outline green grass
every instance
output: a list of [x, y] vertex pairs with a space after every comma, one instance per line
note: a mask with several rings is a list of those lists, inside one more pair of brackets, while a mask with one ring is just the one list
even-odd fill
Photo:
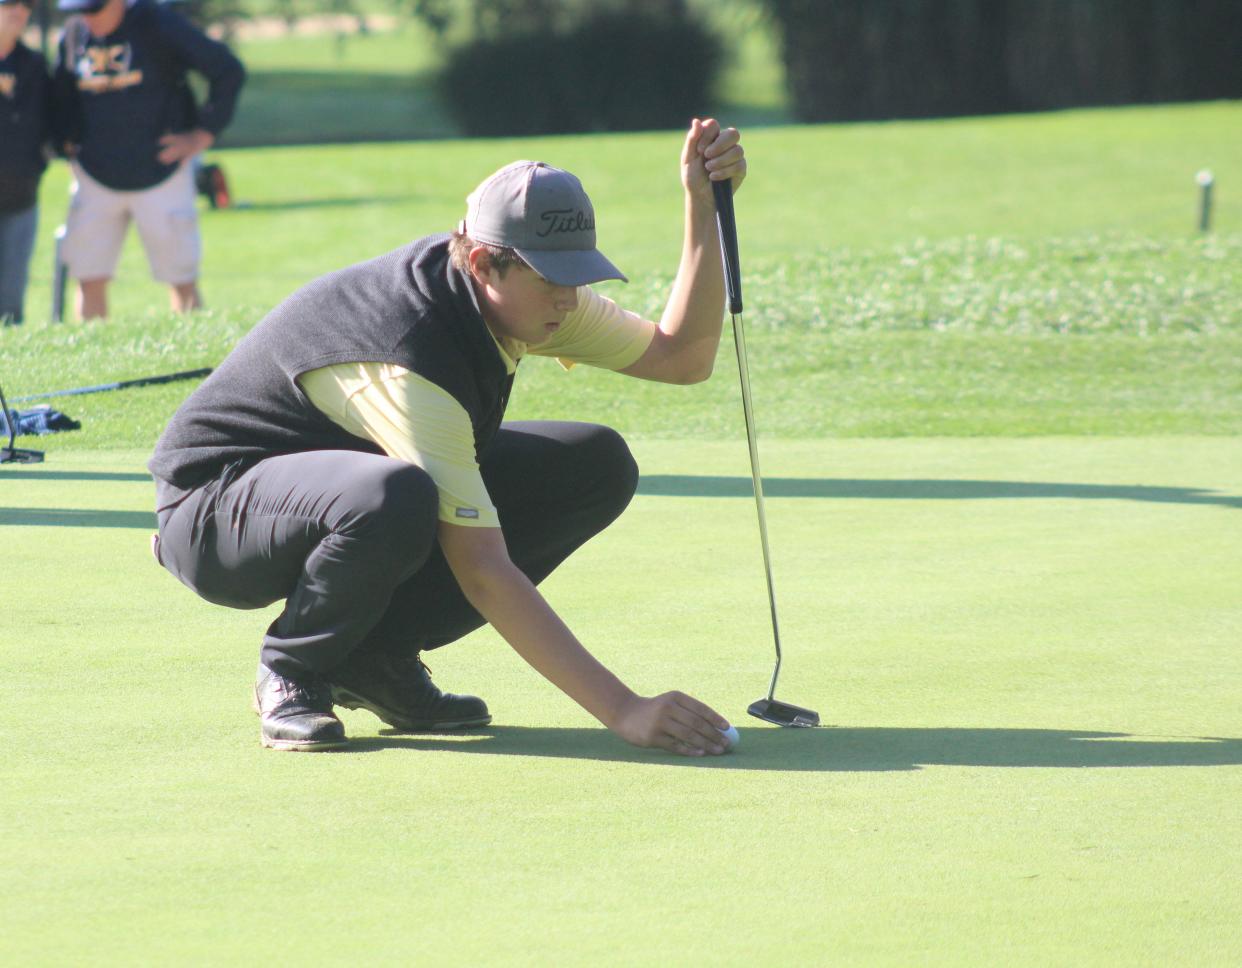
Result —
[[820, 710], [831, 730], [783, 733], [746, 718], [743, 707], [767, 686], [771, 646], [743, 444], [652, 440], [635, 446], [645, 477], [632, 510], [544, 586], [550, 599], [600, 656], [640, 690], [689, 689], [742, 727], [736, 754], [697, 764], [625, 747], [540, 680], [487, 630], [431, 657], [439, 682], [487, 696], [497, 724], [470, 737], [385, 735], [367, 714], [345, 714], [355, 749], [339, 755], [282, 755], [260, 750], [246, 695], [258, 635], [272, 614], [232, 612], [201, 603], [152, 564], [145, 549], [151, 502], [138, 451], [59, 455], [44, 468], [0, 473], [0, 523], [12, 587], [0, 657], [6, 752], [2, 959], [11, 964], [237, 963], [278, 938], [281, 959], [332, 964], [626, 965], [796, 963], [862, 965], [1233, 964], [1240, 960], [1237, 807], [1242, 790], [1242, 725], [1237, 700], [1242, 469], [1236, 444], [1212, 438], [1009, 440], [767, 441], [770, 522], [787, 662], [779, 694]]
[[392, 32], [376, 32], [366, 35], [321, 35], [284, 37], [235, 43], [235, 51], [247, 66], [248, 76], [235, 120], [223, 136], [222, 145], [233, 146], [368, 141], [392, 141], [452, 137], [459, 131], [434, 94], [434, 74], [439, 62], [431, 34], [413, 20]]
[[[1239, 433], [1242, 418], [1242, 201], [1221, 188], [1214, 234], [1197, 235], [1194, 171], [1211, 165], [1223, 186], [1242, 182], [1242, 104], [1222, 104], [926, 123], [761, 129], [746, 135], [753, 170], [738, 200], [750, 356], [761, 430], [771, 435], [978, 435]], [[184, 321], [152, 308], [165, 302], [131, 237], [113, 293], [118, 317], [102, 327], [32, 325], [0, 334], [5, 385], [10, 396], [212, 365], [273, 305], [310, 278], [454, 224], [474, 183], [511, 158], [530, 154], [579, 171], [597, 200], [602, 246], [635, 282], [603, 288], [640, 312], [659, 313], [679, 250], [680, 217], [674, 162], [680, 137], [669, 133], [511, 141], [451, 142], [219, 152], [245, 208], [204, 214], [204, 292], [213, 311]], [[737, 394], [726, 344], [716, 380], [691, 392], [656, 386], [624, 387], [611, 374], [561, 371], [544, 360], [526, 363], [515, 401], [515, 416], [580, 414], [645, 435], [731, 437], [737, 431]], [[48, 447], [147, 447], [188, 387], [69, 399], [63, 409], [88, 421], [89, 432]], [[28, 304], [32, 319], [46, 318], [50, 233], [63, 214], [64, 170], [57, 167], [44, 184], [43, 225]]]
[[[264, 958], [353, 964], [622, 965], [796, 963], [858, 965], [1238, 964], [1237, 807], [1242, 790], [1242, 720], [1237, 700], [1242, 472], [1242, 210], [1242, 104], [1220, 104], [978, 120], [748, 131], [751, 176], [738, 198], [748, 338], [786, 665], [779, 695], [819, 709], [831, 730], [778, 732], [743, 714], [770, 676], [771, 641], [734, 366], [727, 336], [713, 380], [694, 388], [662, 387], [533, 359], [523, 365], [510, 415], [604, 419], [630, 438], [644, 476], [632, 509], [544, 585], [551, 602], [596, 653], [639, 690], [687, 689], [741, 726], [740, 750], [712, 763], [691, 763], [625, 747], [542, 681], [486, 629], [432, 657], [438, 682], [487, 697], [497, 722], [471, 737], [386, 735], [366, 713], [345, 714], [354, 749], [330, 756], [279, 755], [259, 748], [247, 694], [258, 638], [273, 612], [233, 612], [200, 602], [150, 561], [151, 489], [142, 464], [188, 384], [55, 400], [84, 430], [23, 443], [49, 451], [41, 468], [0, 467], [0, 544], [8, 577], [0, 651], [6, 778], [0, 789], [2, 964], [219, 964]], [[0, 331], [0, 377], [9, 396], [215, 364], [267, 309], [305, 280], [454, 223], [473, 184], [512, 157], [541, 157], [579, 171], [597, 203], [602, 246], [636, 281], [607, 290], [640, 311], [657, 312], [678, 252], [677, 134], [218, 151], [247, 209], [205, 214], [207, 314], [169, 317], [131, 239], [108, 323], [45, 325], [50, 231], [63, 215], [64, 171], [49, 175], [27, 327]], [[1208, 165], [1220, 179], [1216, 232], [1197, 236], [1193, 174]]]
[[[432, 33], [415, 18], [400, 19], [396, 30], [356, 34], [297, 35], [236, 41], [232, 46], [247, 66], [248, 78], [235, 119], [220, 143], [227, 147], [369, 141], [399, 141], [455, 137], [460, 129], [437, 97], [435, 75], [442, 63], [443, 49]], [[757, 6], [752, 4], [700, 5], [726, 46], [727, 54], [719, 85], [718, 104], [704, 106], [702, 111], [717, 113], [739, 126], [780, 124], [791, 120], [775, 34]]]

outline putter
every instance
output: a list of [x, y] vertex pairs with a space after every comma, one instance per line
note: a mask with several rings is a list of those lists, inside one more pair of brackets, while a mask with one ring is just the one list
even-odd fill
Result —
[[773, 698], [782, 658], [761, 480], [742, 319], [742, 306], [739, 253], [731, 183], [727, 181], [713, 181], [712, 186], [715, 197], [718, 228], [739, 371], [753, 486], [756, 504], [776, 655], [776, 661], [767, 696], [753, 702], [747, 709], [750, 715], [779, 726], [792, 727], [811, 727], [819, 725], [819, 716], [815, 711], [781, 702]]

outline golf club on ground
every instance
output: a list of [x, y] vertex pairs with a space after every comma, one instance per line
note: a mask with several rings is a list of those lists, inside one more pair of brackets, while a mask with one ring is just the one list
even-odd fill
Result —
[[757, 436], [754, 423], [747, 360], [741, 315], [742, 307], [739, 256], [731, 181], [713, 181], [712, 185], [715, 197], [718, 227], [739, 372], [753, 485], [757, 511], [776, 655], [776, 663], [767, 696], [757, 700], [748, 707], [748, 714], [776, 725], [794, 727], [811, 727], [819, 725], [819, 713], [775, 700], [774, 695], [781, 664], [781, 650], [757, 446]]
[[212, 372], [212, 368], [202, 368], [194, 370], [178, 372], [169, 374], [61, 390], [33, 394], [17, 398], [12, 402], [17, 403], [49, 398], [88, 394], [156, 385], [205, 377]]

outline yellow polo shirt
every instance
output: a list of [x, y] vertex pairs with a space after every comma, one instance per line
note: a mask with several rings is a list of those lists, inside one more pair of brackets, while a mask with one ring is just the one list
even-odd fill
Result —
[[[315, 407], [348, 432], [377, 444], [390, 456], [416, 464], [428, 472], [440, 492], [439, 519], [452, 524], [499, 528], [499, 520], [479, 470], [472, 426], [466, 410], [449, 393], [427, 379], [393, 364], [362, 361], [318, 368], [301, 375], [297, 381]], [[630, 366], [643, 355], [655, 334], [656, 324], [619, 306], [585, 286], [578, 288], [578, 305], [548, 341], [532, 346], [507, 338], [497, 340], [497, 350], [509, 373], [513, 373], [520, 358], [526, 354], [556, 357], [567, 370], [578, 363], [616, 370]]]

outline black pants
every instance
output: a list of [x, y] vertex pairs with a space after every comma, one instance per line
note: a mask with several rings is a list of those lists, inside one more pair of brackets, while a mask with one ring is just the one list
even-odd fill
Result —
[[[207, 601], [236, 608], [261, 608], [284, 598], [286, 606], [264, 636], [261, 660], [284, 675], [327, 674], [356, 649], [407, 651], [437, 648], [483, 625], [483, 619], [465, 599], [436, 540], [438, 496], [431, 479], [421, 468], [393, 458], [349, 451], [314, 451], [265, 459], [235, 477], [228, 474], [190, 493], [182, 502], [159, 512], [161, 564]], [[511, 559], [533, 582], [540, 582], [571, 553], [613, 521], [627, 507], [637, 485], [638, 469], [623, 439], [609, 428], [590, 424], [558, 422], [516, 422], [503, 425], [481, 462], [481, 473], [497, 510]]]

